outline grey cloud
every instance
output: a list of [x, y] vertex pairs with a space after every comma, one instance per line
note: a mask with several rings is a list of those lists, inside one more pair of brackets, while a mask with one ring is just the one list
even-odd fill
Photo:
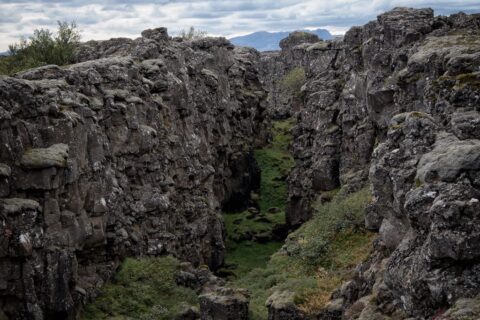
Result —
[[331, 0], [102, 0], [73, 0], [69, 1], [53, 0], [0, 0], [0, 24], [3, 31], [0, 35], [0, 51], [4, 50], [7, 42], [21, 34], [31, 34], [35, 28], [47, 27], [55, 28], [56, 20], [75, 20], [84, 31], [85, 39], [89, 37], [107, 38], [113, 36], [138, 36], [142, 29], [160, 26], [166, 26], [172, 34], [191, 25], [215, 35], [227, 35], [245, 33], [262, 30], [271, 31], [285, 31], [310, 27], [332, 26], [345, 27], [362, 24], [374, 19], [380, 13], [396, 6], [433, 7], [437, 14], [449, 14], [460, 11], [470, 12], [480, 12], [480, 2], [476, 0], [346, 0], [339, 1]]

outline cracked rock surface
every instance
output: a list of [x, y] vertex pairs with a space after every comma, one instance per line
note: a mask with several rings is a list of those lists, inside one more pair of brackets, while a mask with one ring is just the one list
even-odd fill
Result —
[[141, 38], [86, 42], [77, 53], [78, 63], [66, 67], [48, 66], [26, 71], [11, 77], [0, 77], [0, 271], [0, 308], [9, 319], [73, 319], [81, 303], [92, 297], [113, 273], [124, 256], [172, 254], [195, 265], [205, 264], [214, 269], [222, 264], [225, 250], [223, 221], [220, 214], [221, 205], [228, 201], [234, 190], [248, 190], [251, 177], [251, 148], [264, 143], [268, 121], [265, 116], [266, 94], [250, 61], [257, 58], [258, 52], [246, 49], [235, 49], [226, 39], [208, 38], [188, 42], [170, 38], [164, 28], [143, 31]]

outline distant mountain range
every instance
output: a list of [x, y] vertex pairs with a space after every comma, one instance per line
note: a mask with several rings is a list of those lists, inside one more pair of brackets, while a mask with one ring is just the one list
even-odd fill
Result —
[[7, 51], [3, 52], [0, 52], [0, 56], [9, 56], [9, 52]]
[[[272, 32], [260, 31], [248, 35], [230, 38], [230, 40], [234, 45], [239, 46], [245, 46], [252, 47], [260, 51], [267, 51], [280, 50], [279, 44], [281, 40], [287, 37], [291, 32]], [[330, 40], [334, 38], [327, 29], [317, 29], [315, 30], [300, 30], [307, 32], [318, 35], [320, 39], [326, 40]]]

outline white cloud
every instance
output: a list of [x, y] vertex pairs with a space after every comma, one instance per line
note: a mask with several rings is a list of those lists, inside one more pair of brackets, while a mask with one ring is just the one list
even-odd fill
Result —
[[1, 0], [0, 7], [0, 51], [6, 50], [9, 44], [18, 40], [19, 36], [27, 36], [37, 28], [46, 28], [55, 29], [56, 20], [76, 20], [82, 31], [83, 40], [104, 39], [115, 37], [137, 37], [143, 29], [166, 26], [171, 34], [176, 34], [182, 29], [192, 25], [214, 35], [233, 36], [262, 30], [271, 31], [287, 31], [296, 29], [324, 27], [335, 34], [344, 33], [350, 26], [363, 24], [373, 19], [380, 13], [396, 6], [421, 7], [432, 7], [440, 14], [448, 14], [463, 10], [469, 12], [480, 12], [480, 2], [476, 0], [308, 0], [146, 0], [73, 0], [69, 1], [49, 0]]

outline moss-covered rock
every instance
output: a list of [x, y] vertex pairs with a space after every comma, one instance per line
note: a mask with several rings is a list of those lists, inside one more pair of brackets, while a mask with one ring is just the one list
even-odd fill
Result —
[[21, 159], [20, 164], [23, 168], [28, 169], [40, 169], [52, 167], [66, 167], [69, 149], [68, 145], [64, 144], [55, 144], [47, 148], [40, 148], [28, 149], [23, 155]]

